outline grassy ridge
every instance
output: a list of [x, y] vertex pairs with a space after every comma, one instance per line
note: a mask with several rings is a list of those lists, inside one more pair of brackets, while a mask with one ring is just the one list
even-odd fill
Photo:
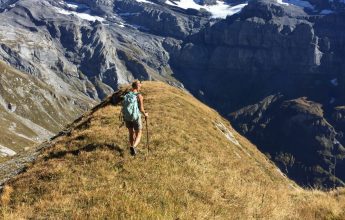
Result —
[[127, 130], [119, 127], [118, 115], [121, 107], [108, 105], [90, 114], [86, 114], [74, 124], [70, 135], [61, 136], [54, 140], [53, 146], [45, 151], [33, 165], [6, 186], [1, 196], [1, 212], [4, 219], [161, 219], [338, 219], [345, 219], [345, 191], [341, 189], [330, 193], [303, 190], [284, 176], [247, 140], [234, 131], [229, 123], [216, 112], [182, 91], [159, 82], [145, 82], [143, 87], [146, 109], [150, 114], [149, 123], [151, 151], [147, 154], [144, 137], [140, 146], [141, 154], [134, 158], [129, 156], [127, 146]]

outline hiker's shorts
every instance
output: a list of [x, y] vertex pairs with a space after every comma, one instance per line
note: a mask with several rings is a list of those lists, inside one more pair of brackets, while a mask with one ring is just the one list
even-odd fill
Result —
[[125, 121], [125, 124], [128, 129], [133, 129], [137, 131], [142, 129], [142, 121], [140, 116], [138, 119], [139, 120], [133, 121]]

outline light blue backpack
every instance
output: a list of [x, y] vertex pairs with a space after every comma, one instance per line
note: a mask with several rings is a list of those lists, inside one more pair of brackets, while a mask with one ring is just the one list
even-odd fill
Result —
[[122, 111], [123, 117], [125, 121], [135, 121], [139, 119], [140, 115], [140, 113], [138, 105], [138, 101], [137, 96], [139, 93], [135, 93], [131, 91], [124, 95]]

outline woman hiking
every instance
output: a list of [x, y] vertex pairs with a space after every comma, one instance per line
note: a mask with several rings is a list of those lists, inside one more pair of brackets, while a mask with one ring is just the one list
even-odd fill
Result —
[[123, 114], [125, 124], [128, 130], [129, 135], [130, 153], [134, 157], [137, 153], [137, 147], [140, 141], [142, 134], [142, 123], [141, 114], [143, 114], [145, 118], [148, 117], [148, 113], [145, 112], [143, 100], [143, 96], [140, 91], [142, 85], [140, 81], [138, 79], [132, 83], [132, 88], [124, 97], [122, 112]]

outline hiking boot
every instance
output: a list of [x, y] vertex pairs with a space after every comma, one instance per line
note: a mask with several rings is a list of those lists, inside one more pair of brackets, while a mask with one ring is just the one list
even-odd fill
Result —
[[130, 153], [133, 157], [134, 156], [137, 154], [137, 151], [135, 147], [131, 146], [130, 149]]

